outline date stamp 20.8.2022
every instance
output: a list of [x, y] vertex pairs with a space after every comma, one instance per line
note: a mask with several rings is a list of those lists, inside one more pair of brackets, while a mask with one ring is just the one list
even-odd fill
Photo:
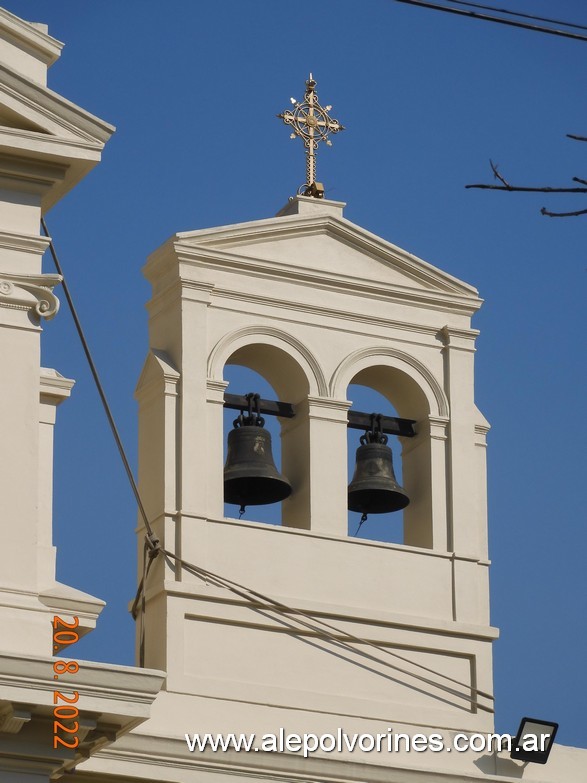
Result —
[[[77, 734], [79, 727], [79, 709], [76, 705], [79, 698], [79, 692], [74, 690], [68, 694], [56, 689], [53, 693], [53, 719], [53, 749], [62, 746], [71, 749], [77, 748], [79, 744], [79, 738]], [[75, 630], [79, 624], [79, 617], [74, 617], [72, 622], [68, 622], [57, 616], [54, 616], [52, 625], [53, 629], [53, 649], [54, 653], [67, 645], [73, 644], [79, 640], [79, 633]], [[57, 683], [62, 676], [78, 674], [79, 665], [76, 660], [60, 660], [53, 663], [54, 679]], [[69, 691], [71, 687], [69, 683], [64, 688]], [[60, 736], [61, 731], [64, 736]]]

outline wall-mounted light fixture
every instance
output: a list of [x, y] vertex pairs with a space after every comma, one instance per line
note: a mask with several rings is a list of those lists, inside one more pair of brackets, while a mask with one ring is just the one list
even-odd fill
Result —
[[510, 757], [521, 761], [545, 764], [547, 761], [554, 742], [558, 727], [557, 723], [524, 717], [521, 721], [517, 734], [513, 742]]

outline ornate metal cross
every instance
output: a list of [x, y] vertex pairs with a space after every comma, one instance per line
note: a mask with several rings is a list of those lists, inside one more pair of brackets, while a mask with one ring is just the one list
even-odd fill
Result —
[[315, 90], [316, 82], [310, 73], [306, 86], [303, 102], [299, 102], [294, 98], [290, 98], [294, 108], [291, 110], [287, 110], [277, 116], [294, 129], [290, 137], [294, 140], [297, 136], [303, 139], [306, 150], [306, 183], [300, 187], [305, 195], [317, 197], [323, 197], [323, 188], [317, 187], [316, 178], [316, 158], [318, 144], [324, 140], [329, 147], [333, 144], [328, 138], [329, 133], [337, 133], [345, 128], [336, 120], [331, 118], [328, 113], [333, 107], [329, 105], [323, 108], [319, 103]]

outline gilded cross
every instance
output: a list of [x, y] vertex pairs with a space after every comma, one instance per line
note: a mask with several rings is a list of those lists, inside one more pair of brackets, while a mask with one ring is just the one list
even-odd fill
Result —
[[306, 150], [306, 183], [302, 186], [304, 195], [314, 196], [319, 198], [323, 196], [323, 187], [316, 183], [316, 159], [318, 144], [324, 140], [329, 147], [333, 144], [328, 137], [330, 133], [337, 133], [345, 128], [336, 120], [331, 118], [328, 113], [333, 107], [329, 105], [323, 107], [319, 104], [317, 95], [315, 91], [316, 82], [310, 73], [306, 86], [303, 102], [299, 102], [294, 98], [289, 98], [294, 108], [291, 110], [287, 110], [277, 116], [283, 120], [285, 124], [292, 126], [293, 131], [290, 138], [294, 139], [298, 137], [303, 139]]

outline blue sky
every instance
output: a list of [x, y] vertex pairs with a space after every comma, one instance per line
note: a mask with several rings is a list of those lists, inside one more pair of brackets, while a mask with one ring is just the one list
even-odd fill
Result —
[[[486, 303], [473, 322], [479, 330], [475, 400], [493, 426], [489, 438], [489, 500], [493, 623], [502, 630], [494, 649], [497, 728], [513, 732], [522, 714], [559, 721], [561, 743], [587, 747], [586, 697], [587, 595], [585, 580], [585, 307], [587, 218], [550, 219], [539, 214], [540, 206], [563, 210], [587, 207], [584, 196], [526, 195], [465, 190], [466, 183], [490, 181], [489, 157], [514, 184], [570, 184], [571, 176], [584, 176], [585, 145], [565, 139], [565, 133], [587, 134], [583, 73], [587, 44], [401, 5], [390, 0], [298, 2], [220, 0], [214, 3], [141, 1], [7, 0], [4, 7], [25, 19], [49, 23], [50, 33], [67, 45], [49, 74], [49, 87], [118, 127], [101, 163], [47, 218], [132, 463], [136, 460], [136, 410], [132, 395], [147, 349], [145, 304], [150, 289], [139, 271], [147, 255], [174, 232], [273, 216], [304, 179], [304, 155], [274, 115], [288, 107], [290, 95], [301, 97], [308, 70], [317, 78], [320, 99], [347, 128], [319, 157], [318, 172], [331, 198], [348, 202], [345, 217], [477, 287]], [[133, 625], [125, 608], [135, 589], [135, 508], [66, 308], [45, 328], [42, 363], [78, 380], [72, 398], [59, 411], [56, 449], [55, 524], [59, 578], [109, 601], [99, 626], [75, 651], [82, 658], [133, 663]], [[587, 9], [581, 0], [558, 0], [556, 16], [587, 25]], [[554, 4], [546, 0], [502, 0], [509, 8], [549, 16]]]

